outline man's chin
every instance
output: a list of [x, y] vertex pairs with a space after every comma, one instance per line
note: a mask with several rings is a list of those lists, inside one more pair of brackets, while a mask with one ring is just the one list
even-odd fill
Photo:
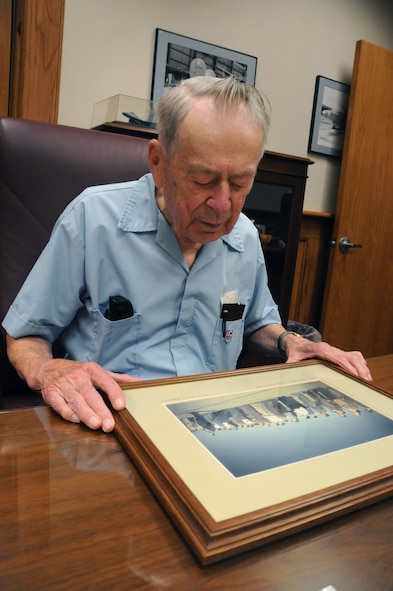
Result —
[[187, 233], [183, 235], [189, 240], [195, 244], [202, 244], [214, 241], [229, 233], [232, 229], [232, 226], [225, 224], [221, 224], [217, 225], [201, 222], [197, 225], [195, 224], [193, 228], [189, 228]]
[[214, 241], [219, 239], [227, 233], [226, 230], [222, 229], [219, 231], [212, 232], [214, 231], [212, 231], [200, 233], [196, 238], [196, 242], [198, 242], [202, 244]]

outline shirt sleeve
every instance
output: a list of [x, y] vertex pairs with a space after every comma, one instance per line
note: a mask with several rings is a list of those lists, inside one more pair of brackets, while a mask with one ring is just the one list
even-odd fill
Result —
[[47, 245], [41, 254], [20, 290], [3, 321], [3, 326], [8, 333], [15, 338], [27, 336], [39, 336], [52, 343], [72, 320], [82, 304], [81, 300], [85, 285], [84, 258], [84, 252], [83, 207], [73, 207], [62, 215], [57, 222]]

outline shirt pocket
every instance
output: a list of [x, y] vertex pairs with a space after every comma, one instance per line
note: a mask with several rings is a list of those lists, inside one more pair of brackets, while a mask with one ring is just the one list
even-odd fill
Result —
[[98, 309], [93, 311], [94, 325], [94, 331], [93, 338], [90, 349], [91, 356], [90, 360], [95, 361], [101, 365], [115, 372], [126, 373], [136, 376], [139, 372], [138, 357], [138, 344], [141, 340], [142, 326], [142, 314], [136, 313], [131, 317], [115, 321], [107, 320]]
[[217, 320], [214, 332], [211, 348], [208, 357], [207, 362], [211, 370], [215, 372], [217, 371], [232, 370], [236, 368], [237, 362], [243, 347], [244, 318], [237, 320], [225, 322], [225, 326], [223, 329], [223, 321], [220, 319]]

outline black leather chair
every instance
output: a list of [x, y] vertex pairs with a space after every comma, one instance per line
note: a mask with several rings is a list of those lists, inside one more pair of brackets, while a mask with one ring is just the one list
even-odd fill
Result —
[[[0, 319], [2, 320], [21, 285], [47, 241], [55, 221], [67, 204], [87, 186], [137, 179], [148, 171], [147, 154], [148, 140], [139, 138], [65, 126], [10, 118], [0, 118]], [[4, 330], [0, 330], [0, 401], [22, 393], [27, 388], [10, 364], [6, 355]]]

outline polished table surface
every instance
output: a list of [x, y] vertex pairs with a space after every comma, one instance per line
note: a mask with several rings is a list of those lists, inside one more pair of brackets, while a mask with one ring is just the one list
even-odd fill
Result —
[[[393, 591], [393, 498], [376, 504], [312, 529], [219, 563], [203, 567], [198, 564], [146, 486], [114, 435], [89, 431], [82, 426], [66, 423], [45, 406], [0, 413], [0, 591], [114, 590], [217, 590], [319, 591], [331, 585], [337, 591]], [[393, 355], [370, 360], [375, 384], [393, 393]]]

